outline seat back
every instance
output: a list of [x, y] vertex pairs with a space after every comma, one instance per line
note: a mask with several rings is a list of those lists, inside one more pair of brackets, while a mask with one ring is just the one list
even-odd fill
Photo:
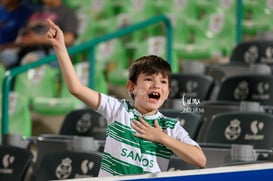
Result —
[[210, 92], [213, 87], [214, 83], [214, 82], [213, 78], [207, 75], [197, 74], [189, 74], [177, 73], [173, 73], [172, 76], [171, 87], [171, 91], [169, 97], [170, 98], [181, 98], [185, 97], [198, 98], [202, 100], [205, 100], [209, 98]]
[[[88, 86], [89, 82], [89, 62], [87, 61], [83, 61], [76, 64], [75, 65], [75, 69], [77, 74], [80, 79], [80, 80], [83, 84]], [[101, 69], [100, 69], [96, 71], [95, 78], [96, 82], [95, 86], [95, 90], [99, 92], [107, 94], [108, 92], [107, 86], [106, 83], [106, 79], [103, 72], [102, 73]], [[64, 90], [62, 91], [66, 91], [68, 90]]]
[[26, 149], [9, 145], [0, 145], [0, 161], [1, 159], [0, 166], [0, 180], [2, 181], [6, 181], [10, 180], [15, 181], [23, 181], [29, 168], [32, 163], [33, 159], [33, 155], [32, 152]]
[[[63, 0], [65, 4], [66, 4], [73, 9], [76, 13], [76, 14], [80, 21], [79, 22], [78, 30], [79, 32], [76, 42], [76, 44], [80, 44], [80, 43], [88, 41], [93, 38], [96, 37], [103, 35], [101, 34], [109, 33], [113, 31], [114, 31], [115, 25], [114, 27], [111, 23], [114, 15], [113, 1], [101, 0], [83, 0], [79, 1], [69, 0]], [[92, 24], [88, 23], [90, 22], [94, 22]]]
[[209, 143], [232, 144], [244, 144], [253, 145], [255, 149], [272, 149], [273, 143], [272, 137], [273, 121], [273, 116], [269, 114], [265, 113], [253, 112], [230, 112], [226, 113], [220, 113], [213, 116], [209, 126], [207, 130], [207, 134], [203, 142]]
[[97, 72], [99, 71], [103, 72], [103, 76], [105, 76], [105, 79], [111, 83], [116, 84], [120, 84], [123, 86], [125, 85], [127, 80], [127, 76], [122, 73], [126, 70], [126, 73], [129, 66], [129, 60], [127, 56], [126, 52], [122, 43], [119, 39], [113, 39], [99, 44], [97, 48], [96, 49], [96, 60]]
[[237, 45], [233, 50], [230, 58], [230, 62], [242, 62], [250, 64], [253, 63], [262, 63], [271, 64], [273, 63], [272, 52], [273, 45], [272, 41], [257, 40], [253, 40], [251, 41], [245, 41], [237, 44]]
[[195, 113], [184, 113], [180, 111], [171, 109], [164, 109], [160, 110], [161, 113], [168, 117], [179, 119], [177, 120], [180, 121], [181, 126], [188, 132], [191, 138], [196, 139], [196, 137], [203, 122], [203, 119], [201, 114]]
[[243, 6], [242, 15], [242, 25], [243, 35], [249, 36], [253, 36], [255, 37], [258, 32], [267, 31], [271, 30], [272, 24], [270, 21], [271, 17], [272, 9], [271, 1], [265, 0], [255, 1], [257, 0], [246, 0], [242, 1]]
[[258, 102], [263, 105], [272, 105], [273, 103], [273, 90], [271, 86], [273, 83], [273, 76], [271, 75], [238, 75], [234, 76], [226, 77], [222, 82], [219, 89], [216, 100], [240, 101], [253, 101]]
[[[156, 55], [161, 57], [165, 59], [165, 61], [167, 57], [166, 46], [166, 41], [167, 41], [165, 36], [150, 36], [146, 39], [140, 42], [139, 43], [134, 52], [133, 59], [136, 59], [143, 56], [148, 55]], [[171, 70], [174, 72], [178, 72], [179, 68], [177, 53], [174, 49], [172, 52], [172, 65], [171, 65], [173, 69]]]
[[[25, 96], [15, 92], [11, 92], [9, 96], [9, 108], [8, 112], [9, 116], [9, 133], [14, 133], [19, 134], [23, 136], [31, 136], [32, 130], [32, 125], [31, 114], [29, 108], [29, 99]], [[0, 111], [0, 119], [2, 116], [2, 108]], [[0, 95], [0, 100], [2, 100], [2, 95]], [[0, 109], [2, 106], [1, 104]]]
[[44, 65], [37, 68], [29, 69], [28, 71], [21, 74], [16, 77], [14, 90], [28, 97], [29, 97], [30, 100], [36, 97], [55, 97], [57, 93], [57, 74], [59, 70], [51, 67], [47, 65]]
[[106, 130], [107, 122], [105, 118], [101, 115], [93, 110], [92, 110], [88, 108], [84, 108], [82, 109], [74, 110], [67, 114], [64, 119], [63, 123], [61, 126], [59, 134], [66, 135], [67, 135], [90, 136], [94, 138], [94, 139], [103, 140], [106, 138]]
[[62, 179], [83, 178], [86, 177], [97, 177], [99, 172], [102, 157], [100, 153], [96, 152], [92, 152], [88, 153], [84, 152], [68, 151], [62, 151], [58, 152], [54, 152], [46, 154], [43, 158], [37, 170], [35, 177], [37, 181], [59, 180]]

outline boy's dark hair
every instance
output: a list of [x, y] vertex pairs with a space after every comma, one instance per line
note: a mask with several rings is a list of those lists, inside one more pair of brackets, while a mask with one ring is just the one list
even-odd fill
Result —
[[[155, 74], [159, 74], [160, 72], [163, 76], [168, 78], [169, 86], [170, 87], [171, 76], [172, 70], [171, 72], [171, 67], [169, 63], [167, 61], [160, 57], [155, 55], [151, 55], [147, 56], [144, 56], [134, 60], [129, 69], [129, 80], [136, 84], [138, 76], [142, 73], [150, 75]], [[131, 95], [132, 97], [134, 96], [132, 95]]]

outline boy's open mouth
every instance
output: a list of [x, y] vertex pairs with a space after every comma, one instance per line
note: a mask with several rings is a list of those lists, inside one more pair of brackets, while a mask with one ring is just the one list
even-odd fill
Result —
[[152, 92], [148, 94], [148, 97], [154, 99], [158, 100], [160, 98], [160, 94], [157, 92]]

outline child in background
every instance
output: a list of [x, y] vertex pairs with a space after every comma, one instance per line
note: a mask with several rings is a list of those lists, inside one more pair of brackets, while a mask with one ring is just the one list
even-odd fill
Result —
[[96, 111], [105, 116], [108, 122], [107, 135], [99, 176], [106, 176], [136, 174], [153, 173], [167, 171], [167, 169], [170, 157], [174, 154], [189, 163], [202, 168], [206, 166], [206, 158], [198, 143], [191, 139], [185, 130], [176, 119], [168, 118], [161, 114], [158, 110], [168, 97], [170, 89], [171, 66], [165, 60], [155, 55], [145, 56], [138, 59], [133, 62], [129, 70], [129, 79], [126, 85], [129, 92], [133, 100], [133, 105], [127, 100], [120, 100], [95, 91], [83, 85], [80, 81], [76, 74], [65, 45], [63, 33], [61, 29], [49, 19], [48, 21], [50, 28], [46, 35], [55, 50], [64, 79], [71, 94], [72, 94]]

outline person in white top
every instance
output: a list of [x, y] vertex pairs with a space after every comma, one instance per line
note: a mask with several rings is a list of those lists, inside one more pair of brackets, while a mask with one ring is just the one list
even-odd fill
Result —
[[189, 136], [185, 130], [176, 119], [166, 117], [158, 111], [168, 97], [170, 90], [170, 86], [171, 68], [167, 61], [155, 55], [150, 55], [141, 57], [133, 62], [129, 69], [129, 77], [126, 86], [133, 100], [132, 104], [127, 100], [119, 100], [113, 97], [97, 92], [82, 84], [76, 74], [65, 45], [63, 33], [61, 29], [50, 20], [48, 20], [49, 28], [46, 35], [55, 50], [64, 79], [71, 94], [75, 96], [93, 109], [102, 114], [108, 120], [107, 135], [99, 176], [104, 176], [151, 173], [166, 171], [170, 157], [174, 154], [189, 163], [203, 169], [206, 165], [206, 158], [200, 146], [193, 140]]

